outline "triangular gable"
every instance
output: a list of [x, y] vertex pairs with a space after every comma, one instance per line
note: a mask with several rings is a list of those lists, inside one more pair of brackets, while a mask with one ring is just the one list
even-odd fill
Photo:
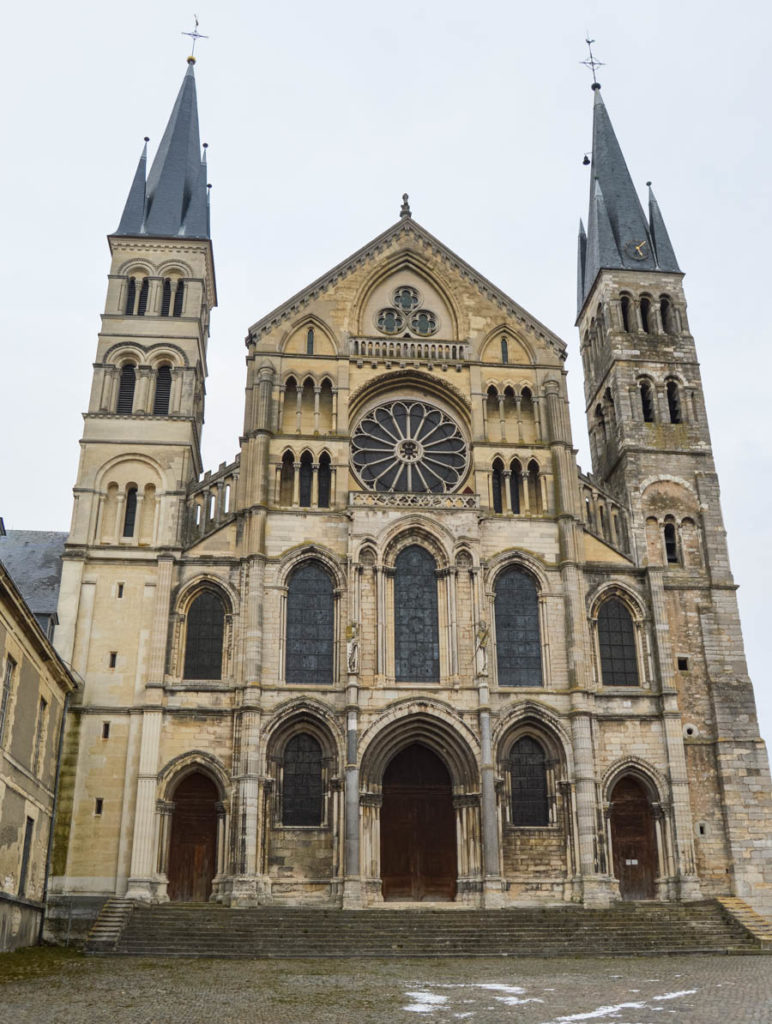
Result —
[[306, 305], [364, 263], [373, 260], [402, 236], [411, 235], [430, 246], [435, 254], [452, 269], [475, 285], [484, 297], [492, 300], [510, 316], [514, 318], [554, 349], [562, 360], [566, 354], [566, 345], [560, 338], [525, 310], [509, 296], [479, 273], [429, 232], [411, 218], [402, 218], [380, 235], [258, 321], [249, 329], [247, 343], [254, 342], [284, 320], [294, 316]]

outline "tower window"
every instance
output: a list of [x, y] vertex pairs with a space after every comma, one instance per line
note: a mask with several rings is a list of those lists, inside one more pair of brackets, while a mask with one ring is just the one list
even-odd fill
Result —
[[673, 318], [671, 305], [667, 297], [662, 297], [660, 301], [660, 315], [663, 331], [666, 333], [673, 333]]
[[133, 403], [136, 380], [136, 372], [133, 364], [127, 363], [121, 368], [118, 397], [116, 412], [122, 414], [130, 415], [133, 410]]
[[167, 277], [163, 282], [161, 312], [161, 316], [169, 316], [171, 305], [171, 280]]
[[179, 317], [183, 314], [184, 296], [184, 280], [178, 280], [174, 296], [173, 317]]
[[664, 527], [664, 537], [667, 563], [672, 564], [679, 563], [676, 527], [673, 522], [667, 522]]
[[135, 528], [137, 507], [137, 487], [131, 487], [127, 490], [126, 497], [124, 523], [122, 537], [129, 538], [133, 537]]
[[314, 327], [309, 327], [307, 331], [306, 342], [306, 355], [314, 355]]
[[521, 510], [520, 501], [520, 488], [522, 477], [522, 470], [520, 462], [514, 459], [510, 465], [510, 499], [512, 512], [519, 515]]
[[312, 491], [313, 469], [312, 456], [310, 452], [304, 451], [301, 456], [300, 464], [299, 495], [299, 506], [306, 508], [311, 507]]
[[631, 307], [630, 298], [627, 296], [622, 296], [621, 301], [621, 309], [623, 330], [629, 334], [631, 321]]
[[329, 455], [325, 452], [320, 456], [318, 474], [318, 508], [330, 508], [331, 486], [331, 460]]
[[680, 398], [678, 386], [676, 382], [671, 380], [667, 382], [667, 397], [670, 420], [672, 424], [680, 424], [682, 421], [682, 416]]
[[508, 342], [506, 337], [501, 337], [501, 362], [505, 364], [509, 363]]
[[640, 311], [642, 328], [645, 334], [650, 334], [651, 308], [650, 300], [646, 297], [642, 297], [640, 301]]
[[170, 367], [167, 365], [162, 365], [157, 369], [153, 413], [155, 415], [160, 415], [164, 416], [168, 415], [172, 380]]
[[137, 316], [144, 316], [147, 309], [149, 290], [149, 278], [143, 278], [140, 286], [137, 307]]
[[133, 277], [129, 277], [127, 284], [127, 292], [125, 310], [126, 315], [133, 315], [135, 307], [136, 297], [136, 279]]
[[503, 512], [503, 502], [502, 498], [503, 486], [503, 465], [498, 459], [494, 461], [492, 469], [492, 501], [494, 514]]
[[639, 384], [643, 418], [644, 422], [655, 422], [653, 392], [650, 382], [643, 380]]

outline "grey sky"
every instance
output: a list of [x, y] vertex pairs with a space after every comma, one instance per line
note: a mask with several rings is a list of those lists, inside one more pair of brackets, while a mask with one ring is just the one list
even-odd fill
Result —
[[[396, 220], [402, 191], [409, 191], [415, 218], [568, 342], [574, 438], [582, 467], [589, 468], [575, 314], [576, 228], [587, 209], [588, 175], [580, 160], [591, 141], [590, 75], [581, 65], [587, 27], [595, 37], [605, 100], [636, 184], [652, 179], [682, 269], [702, 371], [748, 653], [765, 735], [772, 739], [772, 703], [767, 670], [772, 641], [764, 595], [770, 568], [770, 371], [769, 264], [772, 250], [768, 49], [772, 15], [767, 4], [651, 0], [645, 5], [567, 0], [537, 5], [500, 0], [396, 0], [379, 6], [338, 0], [277, 5], [222, 0], [198, 7], [202, 33], [196, 70], [202, 138], [209, 143], [212, 221], [220, 306], [213, 316], [204, 447], [207, 468], [234, 457], [242, 424], [245, 332], [250, 324]], [[9, 528], [67, 529], [83, 411], [86, 407], [108, 266], [106, 235], [116, 227], [145, 134], [155, 151], [185, 69], [193, 11], [178, 0], [136, 0], [128, 8], [76, 0], [64, 5], [45, 0], [5, 15], [3, 65], [4, 122], [0, 428], [3, 437], [0, 512]]]

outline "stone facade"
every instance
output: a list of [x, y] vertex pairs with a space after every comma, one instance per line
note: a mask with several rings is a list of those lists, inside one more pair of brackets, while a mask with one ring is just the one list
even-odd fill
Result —
[[[680, 273], [600, 270], [579, 316], [594, 472], [583, 476], [577, 467], [570, 429], [562, 341], [414, 221], [405, 201], [397, 224], [248, 330], [245, 424], [236, 460], [202, 476], [199, 454], [209, 317], [216, 300], [209, 239], [111, 235], [112, 262], [62, 580], [57, 647], [86, 681], [68, 733], [52, 885], [63, 907], [119, 894], [150, 901], [179, 898], [183, 856], [185, 786], [199, 785], [197, 829], [212, 839], [200, 893], [232, 905], [278, 902], [363, 907], [388, 899], [382, 858], [399, 859], [387, 814], [393, 766], [416, 746], [443, 764], [452, 814], [449, 897], [465, 905], [497, 907], [517, 902], [581, 901], [593, 906], [636, 896], [635, 870], [650, 857], [651, 898], [667, 900], [735, 893], [770, 913], [769, 772], [747, 678], [693, 338], [689, 333]], [[397, 402], [426, 418], [424, 440], [387, 444], [396, 472], [428, 465], [429, 433], [441, 420], [458, 439], [458, 460], [437, 485], [374, 483], [365, 450], [379, 428], [366, 425]], [[295, 682], [292, 579], [303, 566], [321, 568], [330, 588], [329, 673]], [[399, 646], [403, 620], [428, 621], [424, 605], [404, 613], [400, 555], [416, 547], [432, 558], [436, 676], [407, 679]], [[318, 821], [288, 825], [289, 744], [300, 735], [320, 751]], [[194, 606], [204, 592], [224, 607], [217, 672], [193, 679]], [[635, 685], [603, 677], [604, 616], [612, 605], [630, 627], [626, 650]], [[515, 754], [524, 738], [536, 745], [541, 809], [523, 825]], [[512, 666], [508, 632], [527, 620], [532, 677], [503, 681]], [[624, 786], [649, 830], [638, 854], [625, 849]], [[501, 597], [508, 577], [535, 595], [529, 612], [507, 619]], [[180, 281], [185, 293], [175, 316], [166, 298]], [[652, 408], [642, 412], [641, 379], [649, 381]], [[446, 800], [426, 782], [427, 809]], [[140, 316], [134, 295], [146, 289]]]

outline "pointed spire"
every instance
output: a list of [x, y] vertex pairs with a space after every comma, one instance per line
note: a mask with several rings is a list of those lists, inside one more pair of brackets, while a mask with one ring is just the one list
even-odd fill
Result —
[[[206, 162], [201, 155], [193, 58], [188, 58], [188, 68], [146, 182], [144, 176], [146, 163], [140, 162], [117, 234], [138, 234], [165, 237], [181, 236], [199, 238], [209, 238]], [[138, 205], [140, 197], [142, 201], [141, 214]]]
[[649, 194], [649, 226], [656, 257], [658, 269], [664, 271], [680, 273], [680, 269], [658, 204], [651, 187], [651, 182], [647, 182]]
[[138, 164], [128, 195], [119, 226], [116, 233], [126, 235], [140, 233], [144, 217], [146, 194], [146, 174], [148, 137], [145, 137], [143, 149]]

